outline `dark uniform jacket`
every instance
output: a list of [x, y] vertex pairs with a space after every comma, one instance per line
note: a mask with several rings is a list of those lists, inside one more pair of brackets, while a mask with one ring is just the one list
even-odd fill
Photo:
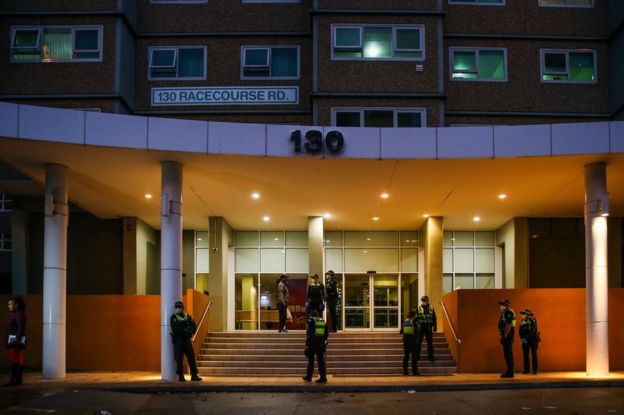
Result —
[[511, 324], [511, 330], [509, 335], [513, 335], [514, 333], [516, 322], [515, 312], [511, 308], [507, 308], [505, 311], [501, 312], [501, 314], [498, 325], [498, 328], [502, 337], [504, 334], [507, 324]]
[[325, 289], [322, 283], [315, 284], [311, 283], [308, 288], [307, 297], [307, 304], [319, 304], [323, 302], [325, 298]]
[[330, 279], [327, 281], [326, 290], [326, 298], [328, 302], [331, 301], [337, 301], [339, 296], [338, 289], [338, 282], [334, 279]]
[[173, 313], [170, 319], [170, 324], [172, 339], [172, 341], [180, 340], [184, 340], [191, 339], [196, 330], [196, 325], [194, 321], [190, 315], [183, 312], [180, 314]]
[[424, 307], [422, 306], [418, 306], [418, 311], [417, 318], [418, 322], [421, 326], [430, 327], [433, 331], [437, 331], [437, 317], [434, 308], [430, 305]]
[[523, 342], [523, 343], [528, 342], [532, 342], [537, 340], [537, 332], [538, 334], [537, 326], [537, 322], [535, 318], [522, 319], [519, 329], [519, 335]]
[[412, 346], [417, 344], [418, 337], [420, 330], [420, 326], [417, 319], [408, 319], [403, 320], [402, 326], [400, 332], [403, 336], [403, 341], [404, 345], [408, 345]]
[[306, 339], [306, 345], [308, 349], [312, 352], [325, 351], [327, 345], [327, 341], [329, 333], [328, 331], [326, 322], [322, 318], [314, 317], [310, 317], [307, 322]]
[[9, 335], [16, 335], [16, 341], [12, 344], [6, 347], [15, 347], [24, 348], [26, 343], [22, 343], [22, 339], [25, 337], [26, 325], [26, 313], [22, 310], [16, 310], [9, 313], [6, 325], [6, 329], [5, 342], [7, 342]]

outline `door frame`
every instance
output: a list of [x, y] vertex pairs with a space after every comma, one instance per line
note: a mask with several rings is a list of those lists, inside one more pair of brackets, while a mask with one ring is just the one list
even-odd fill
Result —
[[[341, 309], [342, 331], [347, 332], [394, 332], [398, 330], [400, 325], [400, 318], [402, 306], [401, 283], [401, 273], [395, 273], [342, 273], [342, 289], [343, 297], [341, 303]], [[374, 278], [377, 276], [396, 276], [397, 280], [397, 286], [398, 302], [396, 309], [398, 314], [396, 327], [386, 328], [376, 328], [374, 318], [375, 301], [374, 286]], [[348, 307], [351, 309], [368, 309], [369, 315], [369, 328], [347, 328], [346, 323], [346, 279], [350, 276], [364, 276], [365, 274], [369, 279], [369, 303], [368, 307]], [[390, 307], [386, 309], [391, 309], [395, 307]]]

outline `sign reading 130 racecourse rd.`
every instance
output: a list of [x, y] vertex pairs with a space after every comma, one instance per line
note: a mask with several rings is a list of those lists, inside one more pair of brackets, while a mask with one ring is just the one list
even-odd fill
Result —
[[278, 104], [298, 104], [298, 87], [198, 87], [194, 88], [152, 88], [151, 99], [151, 105], [155, 106], [204, 105], [255, 105]]

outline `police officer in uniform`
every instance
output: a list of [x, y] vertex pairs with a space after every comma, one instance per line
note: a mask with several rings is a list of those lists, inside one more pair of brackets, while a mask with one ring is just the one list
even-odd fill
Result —
[[327, 383], [326, 373], [325, 354], [327, 345], [328, 333], [327, 325], [317, 311], [311, 311], [307, 320], [306, 341], [306, 348], [304, 353], [308, 359], [307, 374], [303, 378], [304, 381], [311, 382], [314, 369], [314, 357], [316, 356], [318, 365], [319, 377], [315, 383]]
[[[536, 318], [529, 308], [519, 312], [523, 317], [519, 329], [519, 334], [522, 343], [523, 357], [523, 374], [537, 374], [538, 370], [538, 362], [537, 351], [539, 338]], [[530, 373], [530, 368], [529, 352], [531, 353], [532, 371]]]
[[202, 379], [198, 375], [198, 371], [191, 339], [196, 330], [196, 325], [191, 316], [184, 312], [184, 305], [180, 300], [174, 304], [175, 311], [170, 318], [170, 325], [172, 340], [174, 347], [174, 356], [176, 361], [178, 378], [179, 381], [185, 381], [183, 363], [183, 355], [186, 355], [190, 369], [192, 381], [201, 381]]
[[408, 315], [408, 318], [404, 320], [400, 331], [403, 336], [404, 357], [403, 358], [403, 376], [408, 375], [408, 363], [411, 355], [412, 371], [412, 375], [415, 376], [420, 375], [417, 365], [418, 357], [418, 338], [420, 330], [415, 311], [411, 310]]
[[420, 355], [423, 339], [426, 338], [427, 342], [427, 352], [429, 361], [434, 361], [433, 338], [432, 333], [437, 331], [437, 317], [434, 308], [429, 303], [429, 297], [425, 295], [421, 297], [421, 304], [417, 310], [417, 320], [420, 326], [420, 332], [418, 338], [418, 360], [420, 360]]
[[326, 273], [326, 299], [329, 316], [331, 320], [331, 327], [330, 331], [334, 333], [337, 332], [338, 323], [337, 318], [337, 307], [339, 296], [338, 283], [332, 270], [331, 270]]
[[312, 277], [312, 281], [308, 287], [307, 298], [307, 312], [310, 313], [315, 310], [320, 316], [324, 309], [325, 293], [325, 289], [323, 284], [319, 282], [319, 275], [315, 273]]
[[510, 308], [510, 304], [509, 300], [505, 299], [498, 302], [501, 312], [499, 320], [498, 327], [500, 334], [500, 342], [503, 347], [503, 353], [506, 365], [506, 371], [501, 374], [501, 378], [510, 378], [514, 377], [513, 344], [515, 334], [514, 333], [516, 322], [515, 312]]

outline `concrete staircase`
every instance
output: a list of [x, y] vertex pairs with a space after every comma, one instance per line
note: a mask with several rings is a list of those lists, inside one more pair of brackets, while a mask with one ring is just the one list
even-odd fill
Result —
[[[305, 346], [305, 332], [282, 333], [270, 332], [235, 332], [223, 333], [215, 332], [207, 335], [198, 358], [199, 371], [201, 375], [248, 376], [301, 376], [305, 374], [307, 360], [303, 354]], [[336, 376], [382, 376], [402, 374], [402, 359], [403, 353], [402, 338], [398, 333], [349, 332], [330, 334], [327, 355], [327, 373]], [[423, 347], [418, 371], [422, 374], [440, 375], [456, 373], [456, 368], [443, 333], [434, 333], [434, 346], [435, 362], [426, 361], [426, 341], [423, 342]]]

